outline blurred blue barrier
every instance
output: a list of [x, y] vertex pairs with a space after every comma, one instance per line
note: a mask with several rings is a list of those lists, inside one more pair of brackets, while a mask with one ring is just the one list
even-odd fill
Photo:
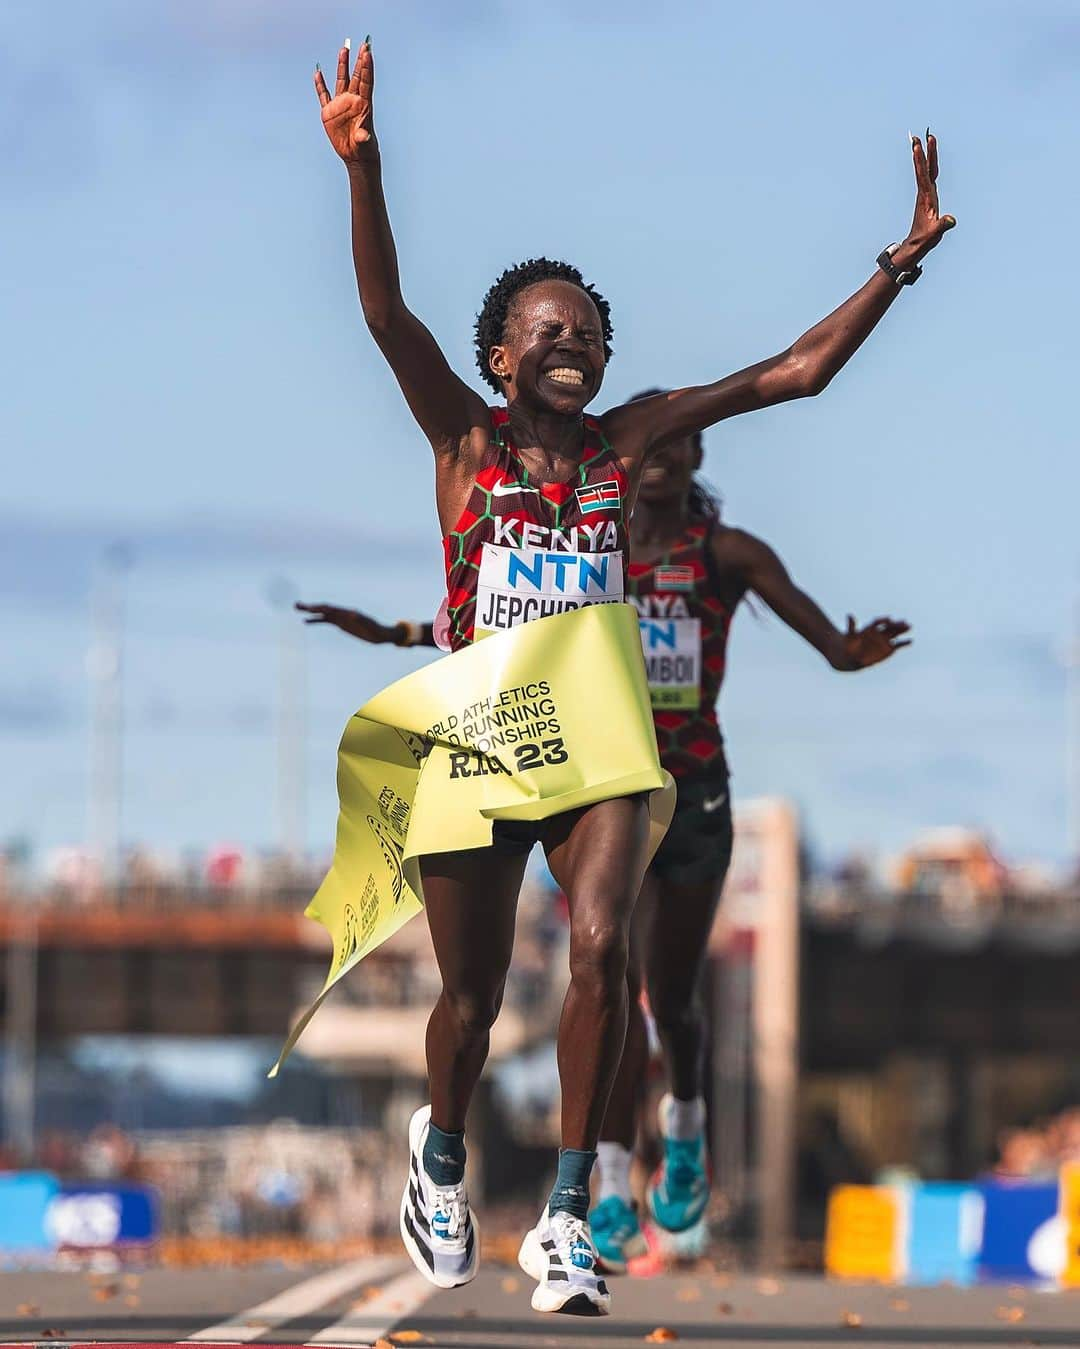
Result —
[[0, 1251], [3, 1255], [48, 1252], [54, 1246], [45, 1223], [48, 1209], [58, 1190], [58, 1183], [55, 1177], [45, 1172], [0, 1173]]
[[930, 1284], [949, 1282], [962, 1286], [974, 1283], [983, 1235], [985, 1204], [982, 1194], [975, 1186], [957, 1183], [940, 1182], [915, 1184], [910, 1187], [907, 1209], [907, 1249], [904, 1264], [906, 1271], [905, 1282], [912, 1284]]
[[985, 1203], [984, 1235], [978, 1262], [979, 1280], [1040, 1283], [1058, 1280], [1066, 1263], [1064, 1221], [1060, 1215], [1059, 1183], [987, 1182], [980, 1187]]
[[87, 1183], [65, 1185], [51, 1200], [46, 1218], [46, 1226], [56, 1247], [91, 1249], [132, 1244], [145, 1244], [155, 1240], [159, 1233], [159, 1219], [157, 1193], [149, 1187], [136, 1185]]

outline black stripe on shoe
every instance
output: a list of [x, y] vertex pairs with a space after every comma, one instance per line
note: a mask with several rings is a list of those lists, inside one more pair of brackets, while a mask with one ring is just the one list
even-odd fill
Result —
[[435, 1265], [434, 1254], [425, 1242], [421, 1240], [407, 1210], [403, 1216], [406, 1229], [424, 1258], [425, 1262], [434, 1274]]
[[606, 1296], [608, 1293], [606, 1282], [602, 1279], [597, 1279], [597, 1288], [599, 1293]]
[[419, 1204], [416, 1189], [410, 1181], [409, 1191], [409, 1195], [412, 1206], [414, 1220], [416, 1224], [422, 1231], [430, 1236], [430, 1225], [422, 1209]]
[[569, 1273], [562, 1269], [549, 1268], [547, 1278], [547, 1282], [558, 1282], [562, 1281], [569, 1282], [570, 1278]]
[[465, 1259], [467, 1264], [471, 1263], [475, 1239], [474, 1230], [470, 1215], [468, 1222], [468, 1229], [465, 1246]]

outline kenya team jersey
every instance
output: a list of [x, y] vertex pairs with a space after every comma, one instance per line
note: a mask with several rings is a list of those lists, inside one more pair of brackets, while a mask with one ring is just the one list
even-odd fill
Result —
[[738, 581], [725, 584], [708, 551], [713, 523], [699, 520], [690, 525], [677, 543], [664, 556], [649, 564], [631, 562], [628, 569], [629, 600], [637, 607], [661, 763], [676, 779], [715, 778], [728, 772], [715, 706], [725, 671], [727, 638], [734, 611], [745, 590]]
[[584, 452], [577, 475], [567, 483], [533, 483], [510, 438], [507, 410], [493, 407], [491, 414], [492, 436], [465, 510], [455, 527], [444, 539], [450, 648], [456, 650], [481, 637], [536, 619], [591, 604], [621, 602], [625, 599], [625, 569], [629, 551], [627, 531], [627, 477], [594, 419], [585, 417]]

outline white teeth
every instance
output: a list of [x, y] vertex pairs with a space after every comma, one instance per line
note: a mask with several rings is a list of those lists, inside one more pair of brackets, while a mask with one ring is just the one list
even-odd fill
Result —
[[578, 385], [582, 385], [584, 381], [584, 377], [580, 371], [568, 368], [558, 368], [547, 372], [548, 378], [564, 383]]

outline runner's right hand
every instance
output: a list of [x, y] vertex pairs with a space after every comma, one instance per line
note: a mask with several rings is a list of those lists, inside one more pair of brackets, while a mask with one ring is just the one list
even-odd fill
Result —
[[296, 603], [295, 609], [315, 616], [304, 619], [306, 624], [330, 624], [359, 639], [374, 644], [396, 643], [399, 635], [398, 625], [386, 627], [377, 621], [357, 611], [324, 604], [310, 604]]
[[339, 52], [334, 95], [330, 94], [321, 69], [317, 68], [314, 77], [315, 89], [320, 101], [322, 121], [334, 151], [347, 163], [357, 163], [376, 157], [377, 147], [373, 125], [373, 100], [374, 68], [369, 39], [365, 39], [359, 50], [351, 77], [349, 70], [349, 48], [343, 46]]

